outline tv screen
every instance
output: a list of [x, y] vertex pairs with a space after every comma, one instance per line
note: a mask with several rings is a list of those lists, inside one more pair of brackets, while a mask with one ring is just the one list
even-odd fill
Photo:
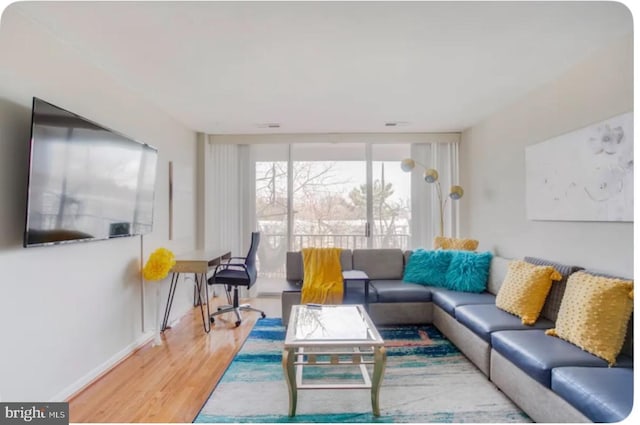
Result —
[[25, 247], [138, 235], [151, 232], [153, 224], [154, 191], [157, 161], [157, 150], [146, 144], [139, 143], [75, 114], [34, 97], [32, 115], [29, 174], [24, 242]]

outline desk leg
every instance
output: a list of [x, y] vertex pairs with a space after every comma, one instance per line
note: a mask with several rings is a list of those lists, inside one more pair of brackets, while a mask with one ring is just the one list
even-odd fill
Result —
[[282, 362], [289, 395], [289, 416], [291, 417], [295, 416], [297, 401], [297, 386], [294, 361], [296, 357], [295, 348], [288, 348], [283, 351]]
[[[210, 300], [208, 288], [207, 276], [208, 275], [204, 274], [200, 277], [202, 282], [205, 287], [205, 301], [207, 314], [206, 315], [206, 321], [207, 325], [205, 326], [205, 330], [208, 334], [211, 328], [211, 323], [210, 319], [211, 315], [210, 310], [210, 306], [209, 304]], [[208, 325], [208, 330], [207, 328]]]
[[371, 394], [372, 408], [374, 416], [380, 416], [379, 399], [380, 388], [386, 365], [386, 352], [385, 347], [376, 347], [374, 350], [374, 368], [372, 381]]
[[[207, 285], [206, 280], [206, 274], [196, 274], [195, 278], [196, 282], [198, 297], [203, 322], [204, 332], [209, 333], [211, 328], [209, 307], [208, 298], [208, 288], [205, 287], [207, 300], [202, 301], [202, 284]], [[205, 318], [204, 307], [205, 302], [207, 307], [207, 315]]]
[[168, 322], [171, 308], [176, 289], [179, 276], [179, 273], [173, 273], [172, 276], [167, 302], [166, 306], [162, 325], [161, 330], [162, 332], [168, 328]]

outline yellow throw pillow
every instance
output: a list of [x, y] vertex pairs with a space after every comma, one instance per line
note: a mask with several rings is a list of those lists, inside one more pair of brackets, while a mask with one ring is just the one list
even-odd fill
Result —
[[478, 248], [479, 240], [467, 239], [449, 238], [445, 237], [437, 236], [434, 241], [434, 249], [465, 250], [470, 251], [474, 251]]
[[552, 284], [552, 280], [561, 280], [562, 276], [553, 266], [547, 266], [535, 265], [519, 260], [509, 262], [508, 271], [496, 297], [496, 307], [520, 317], [524, 325], [533, 325], [539, 317]]
[[623, 346], [629, 319], [633, 309], [633, 282], [629, 280], [610, 278], [592, 275], [584, 272], [572, 273], [567, 282], [567, 287], [561, 303], [555, 328], [545, 331], [549, 335], [556, 336], [577, 346], [586, 351], [607, 361], [611, 367], [614, 363]]

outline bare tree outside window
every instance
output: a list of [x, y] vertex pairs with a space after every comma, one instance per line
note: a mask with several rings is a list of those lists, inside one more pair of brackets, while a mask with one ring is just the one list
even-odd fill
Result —
[[[372, 199], [374, 217], [372, 230], [374, 238], [373, 248], [399, 248], [406, 249], [409, 215], [410, 210], [409, 199], [394, 199], [395, 190], [392, 182], [385, 181], [384, 176], [384, 164], [382, 164], [382, 178], [373, 181]], [[362, 185], [352, 190], [349, 195], [351, 201], [356, 208], [366, 213], [367, 202], [366, 185]]]
[[[292, 250], [298, 250], [304, 247], [339, 247], [347, 249], [364, 248], [370, 247], [363, 231], [367, 220], [365, 161], [294, 161], [292, 167], [293, 225]], [[283, 276], [285, 258], [288, 245], [288, 218], [287, 161], [282, 161], [256, 162], [256, 216], [258, 228], [264, 236], [259, 249], [260, 274], [272, 277]], [[406, 248], [408, 241], [409, 200], [398, 196], [393, 181], [385, 181], [384, 172], [381, 177], [373, 181], [373, 206], [374, 210], [373, 247], [389, 247]]]

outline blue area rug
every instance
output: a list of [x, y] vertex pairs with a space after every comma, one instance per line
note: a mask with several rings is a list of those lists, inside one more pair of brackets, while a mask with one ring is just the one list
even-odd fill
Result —
[[[432, 326], [379, 327], [387, 349], [387, 364], [380, 395], [381, 417], [372, 416], [370, 390], [299, 390], [296, 417], [288, 417], [288, 393], [281, 362], [285, 330], [279, 319], [264, 319], [258, 321], [244, 345], [227, 370], [194, 422], [201, 423], [242, 423], [247, 422], [270, 423], [329, 423], [352, 422], [365, 423], [390, 422], [421, 423], [436, 422], [447, 423], [478, 422], [482, 423], [531, 422], [529, 418], [522, 412]], [[305, 380], [316, 378], [335, 380], [354, 379], [360, 375], [356, 367], [305, 367]]]

